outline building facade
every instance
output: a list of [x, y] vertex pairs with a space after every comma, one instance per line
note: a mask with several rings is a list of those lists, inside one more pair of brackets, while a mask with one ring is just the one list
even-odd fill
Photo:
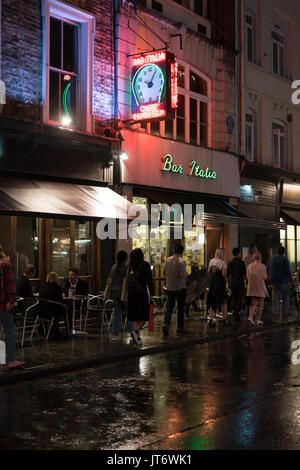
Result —
[[299, 53], [299, 5], [292, 1], [275, 1], [246, 0], [239, 3], [241, 51], [241, 129], [240, 152], [244, 157], [241, 176], [241, 211], [251, 215], [255, 213], [271, 223], [277, 222], [286, 224], [272, 230], [261, 230], [260, 233], [242, 232], [241, 238], [244, 246], [251, 241], [257, 244], [263, 253], [265, 262], [276, 251], [280, 243], [286, 246], [293, 271], [300, 266], [300, 251], [298, 246], [300, 201], [299, 196], [299, 145], [298, 130], [300, 115], [300, 107], [293, 103], [292, 96], [295, 90], [291, 86], [298, 78], [300, 73], [298, 57]]
[[113, 122], [115, 112], [114, 37], [114, 3], [107, 1], [73, 0], [66, 2], [54, 0], [30, 0], [26, 2], [3, 0], [1, 14], [1, 71], [2, 95], [0, 121], [1, 160], [0, 165], [1, 192], [0, 213], [0, 238], [5, 250], [11, 257], [16, 276], [22, 273], [26, 264], [31, 263], [37, 267], [36, 282], [44, 280], [48, 271], [54, 270], [63, 278], [71, 266], [76, 266], [96, 290], [103, 285], [114, 258], [114, 242], [108, 240], [101, 244], [96, 235], [96, 225], [99, 218], [113, 215], [119, 217], [123, 199], [109, 188], [113, 186], [113, 155], [117, 156], [121, 147]]
[[[244, 215], [239, 211], [240, 189], [240, 160], [239, 153], [240, 127], [238, 81], [238, 53], [235, 30], [236, 24], [235, 2], [213, 1], [207, 2], [166, 0], [158, 2], [117, 2], [116, 13], [116, 56], [118, 66], [116, 70], [118, 113], [123, 138], [122, 147], [128, 153], [128, 159], [122, 162], [122, 192], [134, 203], [147, 205], [149, 209], [152, 204], [204, 204], [204, 222], [203, 231], [198, 238], [199, 244], [198, 249], [191, 249], [195, 237], [196, 227], [189, 231], [183, 231], [181, 241], [185, 247], [185, 256], [189, 270], [193, 261], [205, 268], [219, 246], [225, 248], [228, 262], [233, 247], [239, 244], [239, 227], [256, 226], [265, 222]], [[131, 79], [132, 60], [150, 51], [166, 50], [174, 54], [178, 65], [178, 107], [173, 119], [133, 121], [131, 104], [133, 83]], [[150, 231], [150, 226], [146, 223], [140, 230], [149, 237], [133, 239], [132, 246], [142, 248], [153, 267], [155, 280], [159, 281], [162, 276], [163, 261], [172, 251], [172, 241], [167, 241], [163, 227]], [[191, 168], [196, 164], [200, 170], [197, 177]], [[207, 178], [207, 169], [214, 174], [214, 178]], [[126, 247], [128, 241], [121, 246]]]

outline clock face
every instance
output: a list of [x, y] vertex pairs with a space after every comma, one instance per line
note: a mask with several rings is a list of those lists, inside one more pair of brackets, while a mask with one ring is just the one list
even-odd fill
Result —
[[143, 65], [137, 70], [133, 78], [132, 85], [132, 89], [137, 106], [138, 105], [142, 105], [154, 103], [158, 103], [164, 98], [165, 92], [165, 75], [163, 70], [157, 65], [152, 63], [152, 64]]

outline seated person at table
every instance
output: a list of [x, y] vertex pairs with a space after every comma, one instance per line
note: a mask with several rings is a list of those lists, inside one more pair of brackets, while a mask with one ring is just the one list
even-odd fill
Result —
[[17, 281], [16, 286], [16, 293], [18, 297], [27, 298], [33, 298], [33, 293], [32, 286], [30, 282], [30, 278], [31, 279], [34, 277], [35, 273], [35, 266], [33, 265], [28, 265], [24, 273], [21, 275]]
[[65, 310], [62, 306], [49, 303], [43, 302], [43, 298], [44, 299], [56, 302], [63, 303], [62, 291], [59, 285], [59, 281], [58, 276], [55, 272], [51, 272], [47, 274], [46, 282], [41, 285], [39, 292], [39, 301], [41, 314], [53, 315], [55, 317], [53, 325], [50, 334], [51, 337], [56, 336], [62, 336], [62, 335], [59, 329], [59, 320], [61, 319], [65, 321], [65, 327], [67, 332], [66, 318], [65, 314]]
[[71, 289], [71, 288], [75, 290], [75, 295], [88, 295], [89, 291], [89, 284], [85, 281], [79, 278], [79, 270], [76, 268], [70, 268], [68, 272], [68, 279], [65, 279], [63, 287], [63, 291], [65, 292], [66, 296], [68, 296], [69, 289]]

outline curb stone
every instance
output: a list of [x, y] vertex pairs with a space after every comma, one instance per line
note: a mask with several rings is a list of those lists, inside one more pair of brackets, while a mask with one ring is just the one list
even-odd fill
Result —
[[0, 377], [0, 386], [10, 385], [15, 383], [47, 378], [64, 373], [89, 369], [108, 364], [113, 364], [117, 362], [139, 357], [161, 353], [207, 343], [220, 341], [231, 338], [248, 337], [257, 332], [262, 332], [280, 328], [285, 328], [291, 325], [300, 324], [300, 320], [294, 319], [283, 322], [244, 329], [244, 331], [232, 331], [216, 335], [207, 335], [203, 337], [190, 339], [174, 343], [166, 343], [155, 346], [146, 346], [141, 349], [130, 350], [123, 352], [112, 353], [98, 358], [87, 360], [72, 362], [68, 362], [57, 364], [50, 363], [42, 366], [36, 366], [26, 369], [14, 372], [10, 372]]

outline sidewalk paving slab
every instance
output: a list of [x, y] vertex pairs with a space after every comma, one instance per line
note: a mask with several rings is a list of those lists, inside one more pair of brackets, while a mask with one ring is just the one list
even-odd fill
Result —
[[87, 335], [76, 335], [68, 339], [50, 339], [47, 343], [42, 339], [27, 341], [22, 347], [16, 342], [16, 351], [17, 359], [25, 361], [25, 369], [12, 372], [8, 370], [6, 365], [0, 365], [0, 386], [18, 382], [44, 378], [63, 373], [101, 366], [152, 354], [174, 350], [195, 345], [228, 338], [249, 336], [255, 332], [267, 331], [276, 328], [285, 328], [299, 321], [297, 313], [293, 311], [289, 316], [289, 320], [284, 322], [272, 323], [270, 309], [263, 314], [264, 325], [253, 327], [248, 325], [247, 316], [242, 316], [241, 322], [236, 322], [231, 318], [231, 326], [224, 326], [222, 319], [217, 319], [217, 327], [209, 327], [203, 316], [198, 312], [191, 313], [191, 318], [185, 321], [185, 334], [176, 334], [176, 319], [174, 314], [170, 328], [170, 336], [163, 338], [162, 331], [163, 315], [156, 315], [154, 331], [150, 333], [146, 326], [142, 334], [144, 345], [140, 347], [135, 346], [130, 340], [130, 335], [126, 332], [121, 332], [121, 340], [117, 342], [112, 342], [109, 333], [100, 334], [96, 331], [92, 331]]

